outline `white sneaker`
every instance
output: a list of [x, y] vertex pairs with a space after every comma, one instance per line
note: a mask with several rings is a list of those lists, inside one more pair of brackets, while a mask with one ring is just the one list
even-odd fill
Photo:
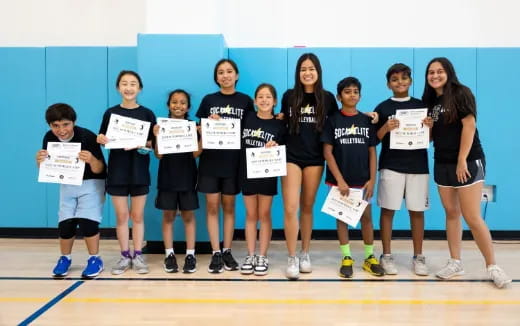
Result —
[[136, 255], [132, 260], [133, 269], [139, 274], [145, 274], [149, 273], [149, 269], [142, 255]]
[[243, 274], [248, 275], [253, 273], [254, 271], [254, 266], [255, 256], [253, 255], [249, 255], [247, 256], [246, 256], [244, 261], [240, 267], [240, 271], [242, 275]]
[[429, 271], [425, 261], [425, 256], [421, 254], [420, 254], [413, 258], [413, 268], [416, 275], [421, 276], [425, 276], [429, 275]]
[[398, 273], [393, 257], [391, 254], [384, 254], [380, 256], [380, 263], [384, 270], [386, 275], [397, 275]]
[[254, 270], [254, 274], [258, 276], [262, 276], [267, 274], [268, 272], [268, 268], [269, 264], [268, 259], [266, 256], [258, 255], [256, 256], [255, 257]]
[[293, 256], [289, 256], [288, 258], [288, 262], [286, 270], [286, 277], [291, 280], [295, 280], [299, 278], [300, 269], [299, 266], [299, 261], [298, 257]]
[[302, 273], [311, 273], [312, 271], [312, 267], [310, 258], [309, 253], [305, 252], [301, 252], [299, 258], [299, 271]]
[[436, 273], [436, 277], [443, 279], [448, 279], [452, 278], [456, 276], [459, 276], [464, 274], [464, 270], [462, 264], [463, 263], [459, 260], [449, 258], [447, 263], [445, 267], [444, 267]]
[[487, 271], [489, 276], [493, 281], [495, 285], [499, 288], [503, 288], [510, 284], [512, 280], [501, 268], [496, 265], [490, 265], [487, 267]]

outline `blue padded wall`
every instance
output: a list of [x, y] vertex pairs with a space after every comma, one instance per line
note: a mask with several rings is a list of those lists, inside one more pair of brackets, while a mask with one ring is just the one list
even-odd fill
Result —
[[[154, 111], [157, 117], [167, 117], [168, 111], [166, 104], [168, 92], [177, 88], [183, 88], [191, 94], [192, 106], [190, 112], [190, 117], [194, 117], [203, 95], [219, 90], [213, 80], [213, 69], [216, 62], [221, 59], [228, 56], [228, 50], [221, 35], [138, 35], [138, 69], [145, 86], [138, 102]], [[152, 183], [145, 211], [145, 240], [162, 240], [161, 225], [163, 213], [155, 208], [156, 184], [158, 160], [152, 159], [151, 167]], [[204, 195], [199, 194], [200, 208], [196, 212], [197, 228], [196, 241], [203, 241], [209, 239], [206, 227]], [[176, 221], [174, 228], [174, 240], [184, 240], [184, 228], [180, 216]]]
[[41, 147], [43, 135], [46, 130], [43, 107], [45, 107], [45, 48], [0, 48], [0, 97], [2, 101], [2, 119], [0, 119], [0, 135], [4, 154], [0, 171], [0, 177], [4, 186], [0, 189], [0, 196], [2, 200], [2, 213], [0, 219], [0, 227], [47, 227], [46, 209], [48, 200], [47, 195], [46, 184], [37, 183], [38, 170], [35, 163], [35, 154]]

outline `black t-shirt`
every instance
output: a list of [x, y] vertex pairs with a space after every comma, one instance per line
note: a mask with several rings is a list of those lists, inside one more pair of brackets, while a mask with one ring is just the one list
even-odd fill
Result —
[[[376, 130], [369, 117], [360, 112], [351, 116], [344, 115], [342, 111], [338, 111], [327, 119], [321, 138], [322, 142], [333, 146], [333, 155], [340, 171], [345, 181], [351, 186], [363, 186], [370, 178], [369, 155], [369, 147], [376, 146], [378, 142], [375, 129]], [[336, 186], [337, 182], [327, 166], [326, 177], [326, 182]]]
[[[314, 93], [304, 93], [303, 105], [300, 109], [299, 134], [294, 134], [288, 133], [286, 142], [287, 144], [287, 157], [293, 159], [305, 162], [323, 162], [324, 159], [323, 154], [322, 144], [320, 140], [320, 133], [316, 129], [317, 120], [316, 119], [316, 99]], [[335, 97], [332, 93], [325, 91], [324, 101], [325, 117], [330, 116], [339, 110]], [[281, 112], [284, 113], [284, 118], [288, 126], [290, 122], [289, 118], [292, 111], [290, 100], [293, 90], [291, 89], [285, 92], [282, 99], [282, 105]]]
[[[90, 164], [86, 164], [83, 176], [83, 180], [94, 179], [106, 179], [106, 166], [103, 154], [101, 150], [100, 146], [96, 141], [96, 135], [88, 129], [77, 126], [74, 126], [74, 134], [72, 138], [69, 142], [74, 143], [81, 143], [81, 150], [85, 150], [89, 151], [92, 155], [103, 162], [104, 168], [102, 172], [97, 174], [92, 171]], [[48, 142], [60, 142], [59, 138], [54, 135], [52, 131], [48, 131], [44, 136], [43, 141], [42, 148], [46, 150]]]
[[[458, 160], [458, 156], [460, 148], [460, 143], [462, 131], [462, 124], [461, 120], [470, 114], [472, 114], [470, 111], [458, 110], [458, 117], [455, 122], [446, 124], [444, 115], [445, 109], [442, 105], [442, 96], [437, 98], [436, 105], [429, 111], [434, 121], [434, 125], [432, 131], [432, 135], [434, 147], [434, 160], [438, 163], [450, 163], [455, 164]], [[470, 151], [467, 157], [467, 161], [470, 161], [484, 158], [484, 153], [479, 139], [478, 130], [475, 130], [475, 133]]]
[[[219, 92], [206, 95], [202, 100], [196, 115], [199, 118], [207, 118], [213, 114], [217, 114], [224, 119], [238, 119], [243, 120], [247, 112], [251, 111], [254, 112], [254, 104], [252, 99], [248, 96], [240, 92], [236, 92], [231, 95], [226, 95]], [[199, 174], [204, 176], [223, 177], [227, 178], [237, 176], [240, 157], [240, 150], [226, 150], [204, 149], [199, 160]]]
[[[111, 186], [126, 185], [150, 185], [150, 180], [149, 165], [150, 159], [149, 155], [139, 154], [136, 149], [127, 151], [123, 149], [111, 149], [109, 154], [108, 165], [107, 185]], [[108, 109], [105, 113], [99, 131], [100, 134], [106, 134], [111, 113], [144, 121], [150, 122], [151, 124], [147, 140], [153, 140], [153, 127], [156, 123], [156, 118], [154, 114], [150, 109], [140, 106], [134, 109], [130, 109], [122, 108], [119, 104]]]
[[[379, 161], [379, 169], [389, 169], [400, 173], [421, 174], [428, 174], [428, 158], [426, 149], [408, 150], [390, 149], [390, 132], [387, 132], [383, 138]], [[388, 99], [379, 104], [374, 111], [379, 114], [379, 121], [376, 128], [378, 130], [385, 125], [390, 118], [394, 118], [397, 110], [426, 108], [426, 106], [418, 99], [412, 97], [408, 100], [404, 101], [399, 101], [392, 99]]]

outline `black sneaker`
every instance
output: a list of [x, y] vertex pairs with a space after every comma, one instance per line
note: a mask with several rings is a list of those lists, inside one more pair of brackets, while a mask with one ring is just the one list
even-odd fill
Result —
[[175, 255], [172, 253], [170, 253], [164, 260], [164, 268], [165, 272], [170, 273], [174, 273], [178, 272], [178, 266]]
[[239, 265], [233, 257], [230, 249], [228, 249], [222, 254], [222, 258], [224, 262], [224, 268], [229, 271], [233, 271], [238, 270]]
[[349, 256], [345, 256], [342, 260], [341, 266], [340, 268], [339, 275], [344, 278], [352, 278], [353, 274], [353, 268], [354, 260]]
[[221, 252], [217, 252], [212, 255], [210, 264], [208, 268], [208, 272], [211, 273], [222, 273], [224, 269], [223, 257]]
[[185, 262], [183, 268], [183, 272], [186, 273], [194, 273], [196, 270], [196, 259], [194, 255], [193, 255], [190, 254], [185, 257]]

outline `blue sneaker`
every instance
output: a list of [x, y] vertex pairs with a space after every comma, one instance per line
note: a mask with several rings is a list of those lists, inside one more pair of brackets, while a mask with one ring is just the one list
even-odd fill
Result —
[[53, 270], [53, 276], [56, 277], [63, 277], [67, 275], [71, 264], [71, 260], [64, 256], [61, 256], [58, 261], [54, 269]]
[[86, 267], [82, 273], [82, 277], [91, 278], [98, 276], [103, 270], [104, 268], [102, 259], [98, 256], [95, 256], [88, 259], [88, 262]]

